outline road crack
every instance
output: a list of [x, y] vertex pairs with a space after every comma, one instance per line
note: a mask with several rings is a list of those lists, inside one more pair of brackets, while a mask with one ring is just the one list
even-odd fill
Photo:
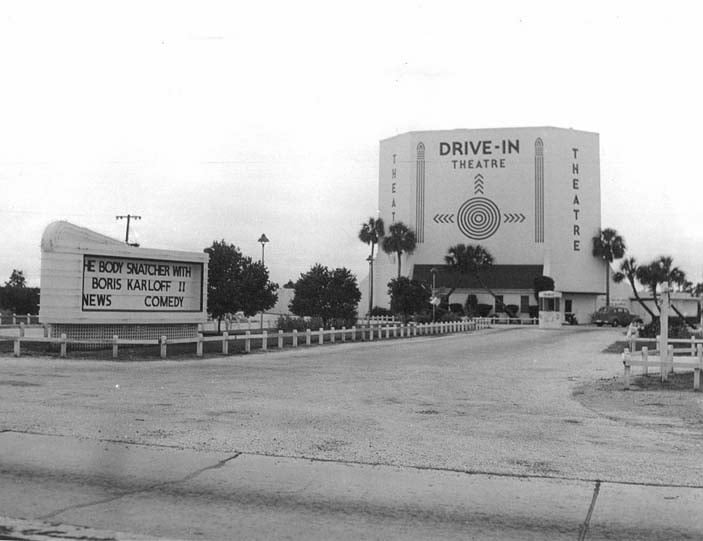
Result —
[[580, 525], [579, 530], [579, 534], [578, 541], [584, 541], [588, 532], [593, 511], [594, 510], [599, 493], [600, 489], [601, 481], [597, 480], [595, 484], [594, 490], [591, 503], [588, 510], [584, 523]]
[[156, 483], [139, 489], [127, 491], [107, 498], [65, 507], [45, 515], [36, 518], [39, 520], [47, 520], [52, 519], [63, 513], [70, 511], [113, 502], [126, 497], [153, 490], [175, 485], [189, 481], [199, 476], [207, 471], [214, 470], [221, 468], [231, 461], [241, 456], [242, 452], [237, 452], [232, 456], [222, 460], [213, 465], [202, 468], [175, 480]]

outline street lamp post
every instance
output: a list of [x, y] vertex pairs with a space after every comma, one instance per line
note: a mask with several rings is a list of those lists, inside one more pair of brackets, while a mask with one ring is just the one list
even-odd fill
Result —
[[373, 256], [370, 255], [366, 258], [369, 263], [369, 303], [368, 316], [370, 320], [371, 314], [373, 307]]
[[432, 275], [432, 294], [433, 298], [432, 307], [432, 319], [433, 323], [435, 322], [436, 314], [436, 275], [438, 271], [437, 267], [433, 267], [430, 271]]
[[[257, 242], [261, 243], [262, 251], [261, 260], [262, 266], [265, 266], [265, 261], [264, 257], [265, 253], [265, 244], [269, 242], [269, 240], [263, 232]], [[263, 332], [263, 318], [264, 312], [262, 309], [260, 317], [260, 327]]]

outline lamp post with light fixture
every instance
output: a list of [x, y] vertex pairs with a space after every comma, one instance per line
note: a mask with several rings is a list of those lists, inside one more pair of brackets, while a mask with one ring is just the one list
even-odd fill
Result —
[[[257, 242], [261, 243], [262, 251], [261, 259], [262, 267], [266, 266], [265, 265], [265, 245], [270, 241], [263, 232]], [[260, 317], [260, 325], [262, 331], [263, 329], [263, 318], [264, 312], [262, 309]]]

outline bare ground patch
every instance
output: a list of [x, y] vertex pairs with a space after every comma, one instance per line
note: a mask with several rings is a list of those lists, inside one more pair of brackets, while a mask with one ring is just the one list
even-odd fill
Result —
[[670, 375], [667, 381], [662, 382], [659, 373], [645, 375], [635, 375], [631, 379], [630, 390], [624, 390], [624, 381], [622, 376], [600, 379], [577, 386], [573, 391], [573, 398], [590, 410], [614, 420], [627, 422], [627, 424], [673, 426], [697, 430], [703, 435], [703, 393], [693, 391], [693, 372], [682, 372]]

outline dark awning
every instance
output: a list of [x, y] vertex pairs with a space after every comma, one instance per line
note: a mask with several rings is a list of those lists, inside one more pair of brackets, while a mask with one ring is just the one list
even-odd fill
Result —
[[[485, 285], [492, 289], [533, 290], [535, 278], [543, 275], [543, 265], [494, 265], [487, 271], [480, 274]], [[437, 268], [435, 287], [447, 287], [461, 289], [478, 289], [482, 287], [473, 275], [463, 275], [453, 270], [448, 265], [430, 265], [418, 264], [413, 267], [413, 279], [432, 285], [432, 268]]]

